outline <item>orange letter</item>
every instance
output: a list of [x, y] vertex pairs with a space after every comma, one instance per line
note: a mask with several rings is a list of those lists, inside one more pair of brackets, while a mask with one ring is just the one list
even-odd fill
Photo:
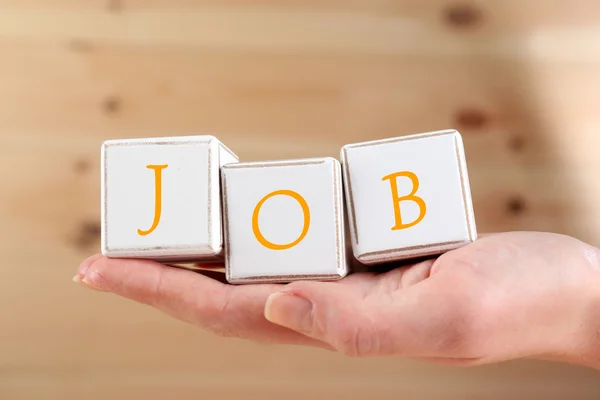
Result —
[[146, 236], [155, 230], [159, 223], [161, 214], [162, 202], [162, 192], [161, 185], [162, 181], [161, 176], [162, 170], [168, 167], [168, 165], [148, 165], [147, 168], [155, 170], [155, 207], [154, 220], [152, 225], [150, 229], [146, 231], [138, 230], [138, 234], [142, 236]]
[[[308, 232], [310, 221], [310, 212], [308, 204], [303, 197], [294, 191], [286, 190], [279, 190], [271, 193], [264, 197], [255, 207], [252, 219], [252, 225], [255, 236], [262, 245], [273, 250], [283, 250], [291, 248], [301, 242]], [[277, 195], [286, 195], [291, 197], [298, 201], [302, 208], [304, 217], [304, 223], [302, 232], [298, 239], [288, 244], [281, 245], [272, 243], [266, 240], [260, 231], [258, 220], [260, 209], [267, 199]]]
[[[399, 172], [385, 176], [382, 180], [390, 180], [396, 225], [390, 230], [399, 230], [408, 228], [417, 225], [425, 217], [426, 211], [426, 205], [423, 199], [415, 195], [419, 187], [418, 177], [414, 173], [407, 171]], [[400, 202], [404, 200], [409, 200], [414, 202], [420, 207], [420, 216], [414, 221], [407, 224], [402, 223], [400, 208]], [[408, 196], [398, 197], [398, 191], [396, 178], [402, 176], [409, 178], [413, 184], [413, 190]]]

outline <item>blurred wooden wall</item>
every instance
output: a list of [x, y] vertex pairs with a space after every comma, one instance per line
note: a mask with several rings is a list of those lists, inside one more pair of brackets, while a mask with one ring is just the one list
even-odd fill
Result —
[[464, 134], [478, 226], [484, 232], [523, 229], [563, 232], [600, 245], [600, 21], [600, 2], [581, 0], [288, 0], [0, 0], [0, 387], [0, 399], [248, 399], [359, 398], [390, 399], [599, 399], [600, 379], [593, 371], [557, 364], [515, 362], [473, 369], [454, 369], [395, 359], [349, 359], [322, 351], [219, 339], [133, 303], [77, 287], [70, 280], [82, 258], [99, 251], [99, 149], [104, 139], [206, 133], [216, 134], [245, 160], [337, 155], [344, 143], [454, 127]]

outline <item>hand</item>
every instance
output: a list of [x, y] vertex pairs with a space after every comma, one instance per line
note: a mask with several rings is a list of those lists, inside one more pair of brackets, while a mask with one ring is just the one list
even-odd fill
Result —
[[516, 232], [488, 235], [467, 246], [447, 253], [437, 258], [383, 273], [355, 273], [337, 282], [297, 282], [286, 285], [271, 284], [234, 286], [222, 283], [208, 276], [218, 274], [207, 272], [200, 273], [170, 267], [149, 261], [113, 260], [100, 256], [91, 257], [82, 263], [74, 280], [94, 289], [110, 292], [157, 308], [176, 318], [199, 326], [222, 336], [289, 344], [316, 346], [355, 356], [396, 356], [459, 365], [474, 365], [520, 358], [532, 358], [563, 361], [600, 368], [600, 251], [575, 239], [557, 234]]

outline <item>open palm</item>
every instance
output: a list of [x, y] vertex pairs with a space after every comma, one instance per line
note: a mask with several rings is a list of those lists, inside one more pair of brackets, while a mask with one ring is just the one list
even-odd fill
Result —
[[218, 273], [192, 271], [165, 266], [151, 261], [117, 260], [96, 255], [85, 260], [79, 268], [75, 280], [91, 288], [108, 292], [155, 307], [174, 317], [226, 337], [235, 337], [267, 342], [314, 346], [339, 351], [350, 356], [395, 356], [464, 365], [479, 364], [526, 357], [559, 360], [600, 367], [600, 263], [598, 250], [573, 238], [557, 234], [530, 232], [516, 232], [488, 235], [465, 247], [447, 253], [436, 259], [428, 260], [382, 273], [355, 273], [338, 282], [298, 282], [294, 283], [234, 286], [222, 282]]

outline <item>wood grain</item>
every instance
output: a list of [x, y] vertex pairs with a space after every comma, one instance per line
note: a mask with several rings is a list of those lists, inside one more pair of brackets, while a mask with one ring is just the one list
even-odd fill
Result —
[[458, 128], [464, 136], [478, 229], [483, 232], [523, 229], [562, 232], [600, 246], [600, 161], [595, 151], [600, 145], [600, 41], [600, 6], [597, 1], [571, 0], [483, 2], [360, 0], [221, 1], [165, 0], [0, 0], [0, 252], [3, 256], [0, 272], [0, 399], [257, 398], [397, 398], [448, 399], [597, 399], [600, 394], [598, 375], [582, 368], [546, 363], [517, 362], [471, 369], [454, 369], [395, 359], [349, 359], [322, 351], [218, 339], [138, 305], [77, 287], [69, 281], [81, 259], [99, 250], [99, 150], [105, 139], [202, 133], [214, 133], [246, 161], [315, 156], [338, 156], [342, 144], [438, 129]]

